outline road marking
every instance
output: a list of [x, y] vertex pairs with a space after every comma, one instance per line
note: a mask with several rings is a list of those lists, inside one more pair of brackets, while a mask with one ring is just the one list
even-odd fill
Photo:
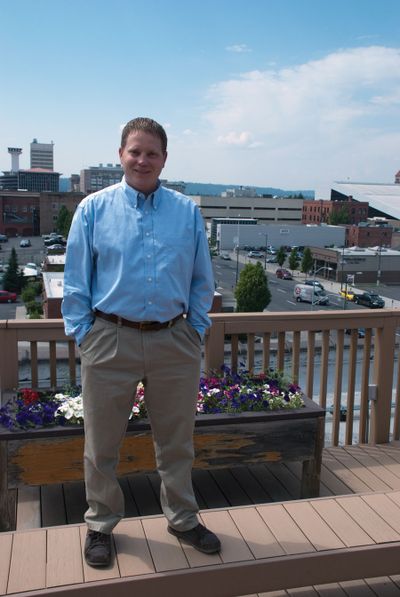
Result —
[[278, 291], [279, 292], [287, 294], [287, 291], [279, 288], [277, 289]]
[[297, 303], [289, 300], [287, 300], [288, 303], [293, 305], [297, 305]]

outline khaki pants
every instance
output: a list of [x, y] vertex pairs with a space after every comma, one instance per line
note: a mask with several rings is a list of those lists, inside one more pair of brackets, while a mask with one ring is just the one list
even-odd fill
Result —
[[157, 466], [161, 479], [161, 505], [170, 525], [178, 530], [184, 531], [196, 527], [198, 507], [194, 494], [191, 479], [191, 472], [193, 461], [193, 431], [200, 372], [201, 352], [200, 340], [197, 333], [184, 318], [180, 319], [173, 327], [155, 331], [141, 331], [96, 318], [94, 325], [81, 344], [81, 357], [85, 436], [85, 449], [84, 453], [86, 496], [89, 507], [84, 517], [90, 529], [109, 534], [124, 514], [124, 497], [116, 477], [120, 446], [124, 437], [138, 382], [142, 380], [145, 385], [145, 401], [152, 429]]

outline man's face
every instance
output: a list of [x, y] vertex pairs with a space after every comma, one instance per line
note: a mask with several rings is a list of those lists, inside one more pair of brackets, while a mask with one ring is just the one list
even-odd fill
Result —
[[130, 132], [124, 147], [119, 149], [119, 155], [122, 167], [124, 171], [127, 184], [135, 189], [147, 195], [153, 192], [157, 187], [159, 176], [165, 164], [167, 156], [167, 152], [163, 152], [161, 141], [158, 137], [143, 131]]

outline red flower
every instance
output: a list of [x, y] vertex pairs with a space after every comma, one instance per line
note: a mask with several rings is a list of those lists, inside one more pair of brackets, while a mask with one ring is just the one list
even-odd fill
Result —
[[34, 403], [38, 401], [39, 397], [39, 393], [30, 389], [26, 388], [20, 391], [21, 393], [21, 397], [25, 405], [29, 405]]

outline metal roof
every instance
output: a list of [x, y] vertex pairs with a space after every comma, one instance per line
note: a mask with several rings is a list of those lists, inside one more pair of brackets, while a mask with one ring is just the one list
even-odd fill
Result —
[[331, 189], [352, 197], [357, 201], [368, 201], [371, 207], [385, 213], [390, 218], [400, 219], [400, 184], [359, 183], [355, 182], [334, 182]]

